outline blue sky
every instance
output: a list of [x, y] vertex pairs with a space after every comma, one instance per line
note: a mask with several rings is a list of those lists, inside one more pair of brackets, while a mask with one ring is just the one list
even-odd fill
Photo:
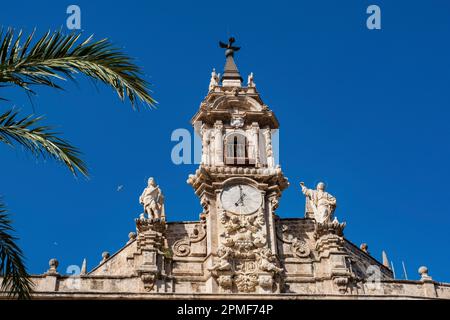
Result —
[[[51, 160], [36, 160], [19, 148], [13, 149], [0, 144], [2, 171], [0, 191], [9, 208], [31, 273], [44, 273], [48, 268], [48, 259], [55, 257], [60, 261], [60, 272], [64, 273], [68, 265], [79, 264], [86, 258], [90, 269], [99, 263], [103, 251], [116, 252], [127, 240], [128, 232], [134, 230], [134, 219], [141, 211], [138, 199], [149, 175], [156, 178], [166, 196], [166, 213], [169, 220], [196, 220], [201, 209], [197, 197], [186, 182], [187, 176], [195, 171], [196, 165], [174, 165], [170, 160], [172, 130], [191, 127], [189, 122], [207, 92], [211, 68], [222, 70], [224, 62], [223, 52], [216, 43], [234, 34], [242, 48], [236, 59], [243, 77], [254, 71], [256, 84], [264, 100], [275, 113], [280, 123], [280, 164], [292, 184], [284, 193], [277, 213], [282, 217], [303, 217], [304, 200], [297, 183], [304, 180], [308, 187], [323, 179], [338, 200], [337, 217], [347, 222], [345, 236], [356, 244], [367, 242], [371, 253], [379, 259], [383, 248], [394, 263], [398, 279], [403, 277], [401, 262], [405, 261], [409, 278], [418, 279], [417, 268], [426, 264], [435, 280], [450, 282], [450, 235], [448, 231], [450, 212], [449, 164], [450, 70], [450, 4], [446, 1], [259, 1], [124, 1], [20, 1], [2, 3], [0, 25], [21, 28], [29, 33], [35, 26], [39, 35], [50, 29], [65, 28], [66, 9], [69, 4], [79, 4], [82, 15], [81, 27], [86, 37], [94, 32], [96, 39], [107, 37], [133, 57], [144, 69], [159, 104], [157, 110], [132, 111], [129, 104], [121, 102], [109, 88], [100, 85], [96, 88], [80, 77], [78, 86], [67, 82], [64, 92], [40, 88], [32, 106], [24, 92], [2, 88], [2, 92], [11, 102], [0, 102], [1, 109], [14, 105], [25, 114], [34, 112], [47, 117], [46, 123], [55, 126], [70, 141], [82, 150], [91, 172], [90, 179], [75, 178], [61, 165]], [[382, 30], [366, 29], [366, 9], [371, 3], [381, 6]]]

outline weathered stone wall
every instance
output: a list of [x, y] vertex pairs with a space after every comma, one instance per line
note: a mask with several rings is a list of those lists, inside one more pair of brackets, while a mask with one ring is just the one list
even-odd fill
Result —
[[[418, 281], [392, 280], [392, 272], [367, 253], [361, 250], [347, 240], [341, 242], [342, 250], [323, 249], [331, 242], [327, 237], [326, 245], [317, 240], [317, 232], [314, 220], [306, 219], [276, 219], [277, 255], [284, 270], [280, 293], [266, 294], [237, 294], [227, 295], [209, 291], [207, 284], [211, 279], [210, 271], [204, 266], [207, 259], [206, 227], [204, 222], [168, 223], [163, 237], [159, 234], [142, 238], [133, 238], [117, 252], [103, 261], [87, 274], [76, 276], [59, 275], [53, 267], [46, 274], [31, 276], [35, 286], [35, 298], [53, 298], [70, 299], [77, 298], [184, 299], [188, 297], [220, 299], [235, 298], [250, 299], [255, 297], [277, 299], [312, 298], [344, 299], [399, 298], [406, 299], [415, 298], [437, 298], [450, 299], [450, 284], [434, 282], [425, 270], [421, 270], [422, 279]], [[154, 239], [164, 240], [164, 244], [156, 250], [153, 258], [160, 256], [166, 258], [146, 259], [146, 248], [139, 241], [154, 241]], [[146, 261], [152, 261], [160, 269], [150, 281], [145, 275], [149, 269], [141, 268], [146, 265]], [[350, 273], [336, 273], [336, 260], [338, 266], [343, 260]]]
[[[111, 277], [107, 278], [98, 276], [80, 277], [73, 277], [61, 276], [57, 277], [47, 276], [33, 276], [32, 280], [36, 284], [34, 298], [39, 299], [152, 299], [218, 299], [222, 300], [231, 299], [450, 299], [450, 284], [445, 284], [432, 281], [431, 282], [396, 280], [384, 280], [376, 287], [365, 284], [357, 291], [346, 294], [324, 291], [324, 286], [319, 282], [297, 285], [298, 292], [290, 292], [275, 294], [239, 294], [235, 295], [223, 294], [210, 294], [193, 291], [188, 291], [181, 293], [162, 292], [156, 293], [152, 292], [146, 293], [143, 289], [139, 278], [119, 277], [115, 278]], [[74, 287], [74, 283], [78, 281], [78, 287]]]

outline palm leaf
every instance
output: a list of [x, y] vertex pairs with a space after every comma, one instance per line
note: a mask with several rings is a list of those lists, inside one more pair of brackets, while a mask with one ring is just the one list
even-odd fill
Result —
[[33, 284], [29, 277], [24, 264], [24, 259], [22, 251], [16, 244], [17, 238], [11, 235], [13, 231], [10, 220], [8, 218], [5, 206], [0, 199], [0, 277], [2, 277], [0, 288], [1, 291], [7, 291], [10, 297], [16, 297], [19, 299], [29, 299]]
[[59, 135], [52, 131], [51, 127], [39, 125], [43, 118], [28, 116], [19, 119], [18, 112], [10, 110], [0, 115], [0, 141], [12, 146], [14, 142], [20, 144], [36, 156], [41, 157], [49, 156], [63, 163], [75, 175], [80, 172], [87, 177], [88, 171], [86, 166], [83, 161], [79, 158], [80, 152], [66, 141], [57, 136]]
[[60, 89], [60, 85], [55, 81], [68, 79], [73, 80], [75, 74], [80, 73], [111, 86], [123, 101], [127, 96], [133, 107], [140, 101], [153, 108], [157, 102], [149, 95], [149, 85], [142, 77], [142, 71], [137, 65], [133, 63], [132, 59], [113, 46], [106, 38], [93, 43], [91, 36], [81, 43], [77, 44], [81, 34], [77, 33], [65, 35], [58, 31], [52, 33], [48, 32], [32, 45], [35, 32], [30, 34], [22, 46], [22, 30], [15, 38], [13, 29], [8, 29], [4, 35], [0, 33], [0, 82], [19, 86], [30, 93], [34, 93], [30, 86], [37, 85], [44, 85]]

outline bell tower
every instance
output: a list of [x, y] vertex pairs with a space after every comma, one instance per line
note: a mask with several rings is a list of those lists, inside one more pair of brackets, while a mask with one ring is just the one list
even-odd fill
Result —
[[252, 72], [248, 77], [247, 85], [243, 86], [243, 80], [234, 61], [234, 55], [241, 48], [234, 46], [235, 38], [230, 38], [228, 43], [219, 42], [220, 47], [225, 49], [226, 62], [222, 76], [212, 71], [208, 94], [201, 103], [198, 111], [192, 119], [192, 123], [202, 141], [202, 151], [201, 164], [194, 174], [189, 176], [188, 183], [194, 188], [203, 208], [202, 219], [206, 225], [207, 255], [203, 268], [207, 277], [206, 292], [215, 293], [268, 293], [279, 292], [283, 271], [280, 267], [276, 241], [275, 213], [281, 193], [289, 184], [280, 167], [275, 162], [272, 134], [280, 126], [274, 114], [262, 100], [254, 82]]

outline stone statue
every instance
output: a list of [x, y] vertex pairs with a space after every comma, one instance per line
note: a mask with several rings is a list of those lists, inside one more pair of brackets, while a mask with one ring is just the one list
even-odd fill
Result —
[[[150, 177], [148, 180], [148, 186], [144, 190], [142, 194], [139, 199], [140, 204], [144, 206], [144, 211], [148, 216], [148, 218], [158, 221], [165, 221], [164, 197], [160, 189], [156, 184], [154, 178]], [[140, 218], [143, 218], [143, 214], [142, 214]]]
[[248, 77], [248, 82], [247, 86], [250, 87], [254, 87], [256, 86], [254, 82], [254, 77], [253, 72], [249, 74]]
[[211, 77], [209, 87], [209, 91], [213, 90], [214, 88], [215, 87], [219, 85], [220, 74], [217, 74], [214, 68], [211, 74]]
[[314, 217], [317, 223], [331, 222], [332, 217], [336, 206], [336, 198], [330, 194], [325, 191], [325, 185], [322, 181], [317, 184], [316, 190], [306, 188], [303, 182], [299, 182], [303, 193], [309, 200], [311, 206], [314, 212]]

